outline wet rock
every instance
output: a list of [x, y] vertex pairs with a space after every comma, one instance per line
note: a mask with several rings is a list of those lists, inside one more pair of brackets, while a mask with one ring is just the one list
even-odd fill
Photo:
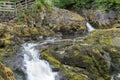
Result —
[[52, 68], [52, 71], [55, 72], [59, 72], [60, 69], [58, 68]]
[[[54, 61], [58, 60], [61, 65], [68, 65], [69, 67], [66, 68], [69, 70], [73, 70], [71, 71], [78, 74], [82, 74], [88, 76], [89, 79], [92, 80], [100, 80], [98, 79], [106, 80], [110, 80], [111, 78], [111, 74], [118, 73], [120, 73], [120, 58], [119, 60], [120, 55], [119, 42], [120, 42], [119, 37], [120, 39], [120, 30], [115, 28], [111, 29], [103, 30], [97, 30], [92, 32], [87, 36], [83, 38], [77, 38], [74, 40], [70, 42], [63, 42], [55, 44], [51, 44], [50, 47], [47, 47], [46, 50], [43, 50], [42, 54], [45, 59], [49, 61], [52, 65], [56, 65], [56, 63]], [[75, 43], [75, 40], [82, 40], [81, 42], [77, 41]], [[61, 52], [60, 51], [64, 51], [61, 55]], [[51, 58], [47, 58], [49, 57], [49, 54]], [[53, 57], [54, 59], [50, 59]], [[61, 66], [59, 67], [61, 70]], [[54, 60], [55, 58], [57, 60]], [[117, 76], [116, 80], [118, 78]], [[64, 70], [63, 68], [62, 70]], [[72, 67], [74, 68], [71, 68]]]
[[51, 55], [45, 50], [44, 52], [43, 50], [43, 54], [42, 52], [41, 57], [45, 59], [50, 62], [50, 65], [51, 63], [54, 67], [53, 71], [55, 68], [55, 72], [56, 70], [59, 71], [59, 79], [62, 80], [88, 80], [88, 79], [80, 74], [75, 73], [75, 72], [70, 70], [69, 68], [65, 67], [66, 66], [62, 64], [58, 61], [60, 60], [58, 60], [54, 57]]
[[100, 28], [104, 29], [116, 27], [113, 25], [119, 24], [119, 12], [117, 11], [109, 10], [109, 11], [95, 10], [83, 10], [82, 12], [83, 16], [93, 24], [96, 28], [98, 28], [102, 29]]

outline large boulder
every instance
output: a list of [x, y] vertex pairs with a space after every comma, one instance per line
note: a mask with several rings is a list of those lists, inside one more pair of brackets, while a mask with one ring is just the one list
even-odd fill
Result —
[[[30, 16], [32, 16], [27, 19], [34, 20], [30, 22], [34, 22], [35, 19], [35, 26], [34, 23], [32, 27], [32, 23], [28, 22], [29, 25], [25, 24], [24, 23], [20, 25], [21, 24], [13, 23], [9, 23], [3, 22], [5, 23], [0, 23], [0, 50], [1, 52], [0, 57], [5, 56], [4, 52], [5, 53], [15, 53], [16, 51], [18, 48], [17, 46], [17, 49], [16, 50], [16, 45], [19, 46], [21, 44], [27, 41], [35, 40], [38, 41], [43, 37], [40, 36], [49, 36], [53, 35], [59, 31], [59, 32], [64, 33], [72, 33], [79, 32], [83, 33], [86, 29], [86, 25], [85, 24], [86, 22], [84, 18], [77, 14], [64, 9], [54, 8], [52, 8], [49, 13], [48, 11], [47, 11], [34, 13], [35, 16], [34, 16], [31, 14], [27, 15]], [[25, 13], [27, 14], [27, 12]], [[32, 19], [30, 18], [32, 17]], [[8, 54], [7, 56], [9, 56]]]
[[[119, 47], [120, 30], [115, 28], [111, 29], [103, 30], [98, 30], [94, 31], [87, 36], [85, 37], [81, 37], [77, 38], [72, 41], [71, 40], [69, 41], [60, 42], [55, 44], [53, 44], [47, 47], [47, 49], [43, 50], [42, 55], [45, 55], [45, 52], [43, 51], [48, 51], [47, 54], [50, 55], [56, 59], [62, 64], [60, 65], [68, 65], [68, 69], [73, 71], [74, 72], [78, 74], [83, 74], [89, 78], [87, 79], [94, 80], [109, 80], [111, 79], [111, 75], [115, 75], [117, 76], [120, 71], [120, 51]], [[46, 57], [42, 56], [47, 59], [45, 60], [52, 61]], [[56, 65], [55, 63], [52, 65]], [[74, 68], [71, 68], [72, 67]]]
[[[20, 15], [21, 16], [19, 20], [19, 17], [17, 23], [21, 18], [21, 22], [25, 23], [30, 26], [35, 27], [33, 26], [44, 28], [43, 30], [44, 32], [44, 29], [50, 31], [50, 30], [54, 32], [58, 32], [67, 33], [65, 32], [69, 33], [73, 33], [78, 32], [82, 34], [85, 30], [86, 32], [86, 22], [85, 18], [84, 18], [80, 15], [78, 14], [67, 10], [54, 7], [50, 8], [49, 10], [49, 8], [44, 10], [43, 11], [38, 9], [39, 10], [34, 9], [32, 10], [31, 8], [31, 13], [29, 9], [28, 13], [26, 10], [26, 12], [22, 12], [21, 10]], [[23, 15], [22, 17], [22, 14], [25, 14], [25, 16]]]
[[[66, 33], [66, 32], [70, 33], [81, 32], [81, 35], [86, 29], [85, 22], [86, 24], [86, 22], [84, 18], [77, 14], [64, 9], [54, 8], [52, 8], [49, 13], [47, 10], [44, 12], [39, 12], [31, 14], [31, 12], [29, 15], [28, 12], [25, 12], [27, 15], [28, 13], [27, 18], [29, 20], [26, 20], [26, 17], [23, 17], [23, 24], [20, 24], [16, 22], [7, 23], [7, 22], [0, 23], [0, 60], [4, 62], [3, 63], [7, 65], [12, 69], [14, 68], [15, 57], [17, 53], [20, 48], [22, 43], [29, 41], [39, 41], [43, 39], [43, 38], [47, 36], [51, 36], [58, 32], [58, 31], [62, 33]], [[4, 79], [0, 74], [0, 76], [1, 80]], [[17, 75], [16, 73], [15, 77]], [[6, 69], [8, 70], [7, 67]]]
[[118, 11], [110, 10], [109, 11], [95, 10], [89, 9], [91, 10], [82, 10], [82, 12], [83, 16], [93, 24], [96, 28], [105, 29], [116, 27], [120, 27], [119, 21], [120, 21], [119, 15], [120, 16]]
[[85, 18], [84, 18], [81, 16], [77, 14], [70, 11], [64, 9], [54, 8], [51, 10], [51, 12], [46, 13], [46, 15], [44, 19], [44, 24], [45, 24], [50, 28], [55, 31], [57, 31], [65, 33], [67, 32], [68, 33], [74, 33], [78, 31], [80, 32], [81, 30], [81, 33], [85, 31], [86, 29], [86, 23]]

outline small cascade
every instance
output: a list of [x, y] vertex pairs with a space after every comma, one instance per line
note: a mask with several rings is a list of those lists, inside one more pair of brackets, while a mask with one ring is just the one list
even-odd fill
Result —
[[40, 54], [39, 50], [36, 49], [37, 44], [30, 43], [26, 43], [22, 45], [23, 47], [22, 53], [24, 57], [23, 65], [22, 69], [26, 75], [26, 80], [57, 80], [59, 79], [56, 79], [57, 73], [58, 72], [52, 72], [52, 70], [48, 62], [44, 60], [40, 60], [39, 58], [39, 54]]
[[88, 31], [89, 32], [90, 32], [94, 30], [95, 30], [89, 22], [86, 23], [86, 24]]

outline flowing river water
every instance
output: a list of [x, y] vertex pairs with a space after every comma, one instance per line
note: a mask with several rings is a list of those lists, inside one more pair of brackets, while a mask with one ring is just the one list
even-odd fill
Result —
[[[40, 59], [40, 50], [39, 50], [35, 47], [39, 46], [43, 46], [50, 43], [52, 44], [52, 43], [64, 41], [70, 41], [74, 42], [74, 39], [63, 39], [51, 38], [47, 38], [49, 39], [42, 41], [44, 42], [38, 43], [24, 43], [22, 46], [23, 49], [22, 50], [23, 57], [24, 57], [22, 69], [23, 71], [26, 75], [26, 76], [25, 80], [60, 80], [59, 77], [58, 73], [57, 72], [53, 72], [51, 67], [50, 65], [46, 60]], [[88, 32], [94, 31], [95, 30], [91, 25], [91, 24], [87, 22], [86, 25], [86, 26], [88, 30]], [[113, 75], [111, 76], [111, 80], [115, 80]], [[119, 78], [120, 78], [120, 74], [116, 77]], [[78, 41], [80, 40], [75, 40]]]
[[92, 25], [88, 22], [87, 21], [86, 25], [89, 33], [90, 32], [94, 30], [95, 30]]
[[[44, 45], [48, 43], [54, 43], [55, 39], [56, 38], [51, 38], [53, 39], [48, 39], [44, 41], [41, 43], [36, 44], [34, 43], [25, 43], [21, 46], [23, 47], [22, 53], [24, 58], [23, 62], [23, 66], [22, 69], [25, 74], [26, 74], [26, 80], [59, 80], [57, 72], [52, 72], [51, 66], [50, 65], [47, 61], [40, 59], [40, 51], [35, 47]], [[93, 31], [94, 30], [95, 30], [88, 22], [86, 25], [88, 29], [89, 32]]]
[[57, 75], [57, 72], [52, 72], [51, 66], [50, 66], [48, 62], [39, 58], [40, 54], [40, 51], [36, 49], [36, 46], [39, 44], [30, 43], [26, 43], [22, 45], [23, 49], [22, 52], [24, 57], [23, 64], [23, 70], [26, 75], [26, 80], [58, 80], [57, 77], [58, 73]]

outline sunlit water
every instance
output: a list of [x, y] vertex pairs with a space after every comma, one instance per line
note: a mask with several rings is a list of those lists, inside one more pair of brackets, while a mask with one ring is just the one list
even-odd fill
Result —
[[23, 47], [23, 51], [22, 52], [24, 56], [23, 67], [24, 68], [22, 68], [24, 72], [26, 75], [26, 80], [56, 80], [57, 73], [56, 72], [52, 72], [52, 70], [48, 62], [44, 60], [40, 60], [39, 57], [39, 53], [40, 55], [39, 49], [38, 51], [35, 47], [38, 45], [36, 44], [30, 43], [26, 43], [22, 45]]

